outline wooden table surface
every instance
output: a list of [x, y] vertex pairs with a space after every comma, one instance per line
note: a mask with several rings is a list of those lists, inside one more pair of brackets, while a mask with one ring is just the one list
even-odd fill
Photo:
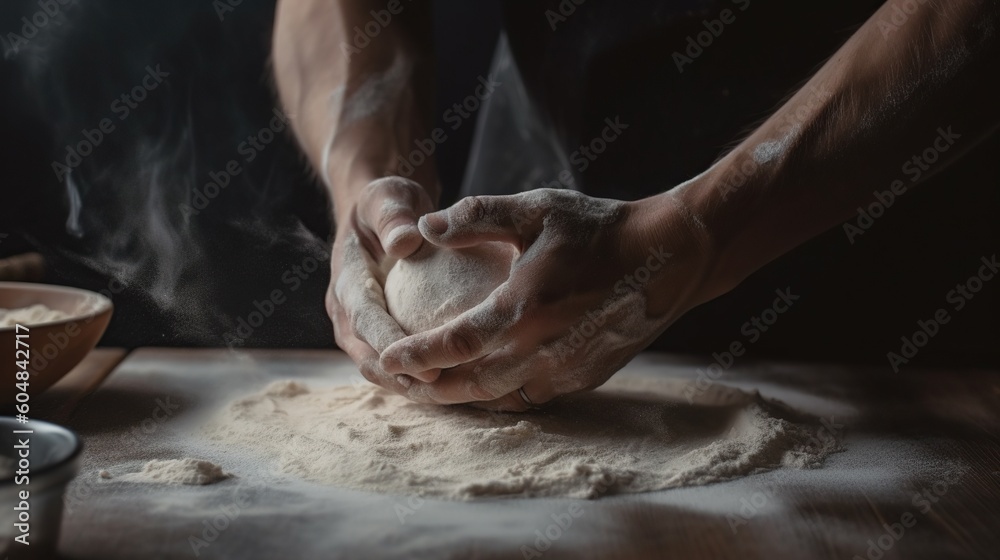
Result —
[[[830, 457], [821, 469], [799, 471], [782, 469], [713, 485], [581, 502], [584, 514], [543, 551], [535, 546], [537, 535], [551, 525], [551, 515], [566, 511], [573, 500], [507, 500], [465, 503], [428, 501], [418, 515], [403, 522], [397, 518], [401, 498], [312, 488], [285, 505], [273, 489], [255, 489], [256, 502], [211, 547], [198, 551], [201, 558], [669, 558], [1000, 558], [1000, 373], [984, 371], [922, 371], [890, 376], [881, 370], [846, 366], [747, 362], [732, 367], [716, 382], [759, 391], [826, 421], [832, 430], [842, 430], [846, 450]], [[306, 379], [357, 375], [346, 355], [331, 351], [259, 351], [237, 354], [221, 350], [142, 350], [131, 353], [68, 422], [88, 443], [83, 472], [69, 492], [75, 505], [66, 512], [60, 549], [67, 558], [134, 558], [140, 541], [162, 558], [192, 558], [189, 535], [197, 535], [210, 508], [207, 496], [184, 488], [173, 502], [165, 492], [134, 494], [127, 486], [95, 484], [91, 468], [144, 456], [143, 448], [166, 454], [184, 452], [181, 432], [165, 425], [148, 440], [126, 439], [128, 450], [122, 452], [121, 438], [164, 395], [182, 403], [178, 421], [197, 403], [210, 401], [208, 379], [218, 377], [223, 395], [272, 378], [302, 377]], [[625, 369], [694, 380], [710, 361], [646, 353]], [[239, 484], [202, 492], [239, 493]]]
[[98, 388], [119, 363], [126, 357], [128, 351], [118, 348], [97, 348], [90, 352], [83, 361], [56, 383], [34, 399], [32, 408], [34, 417], [56, 423], [63, 424], [67, 422], [80, 402]]

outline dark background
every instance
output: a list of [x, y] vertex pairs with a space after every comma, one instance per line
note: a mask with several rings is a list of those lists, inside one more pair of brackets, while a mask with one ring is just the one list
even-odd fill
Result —
[[[330, 229], [328, 203], [289, 136], [280, 136], [203, 211], [193, 217], [179, 210], [228, 160], [238, 158], [237, 145], [269, 122], [276, 104], [268, 66], [273, 0], [245, 0], [221, 20], [207, 0], [113, 2], [94, 0], [60, 8], [62, 13], [16, 54], [9, 51], [9, 39], [39, 7], [35, 2], [16, 0], [0, 6], [0, 27], [7, 55], [0, 65], [0, 232], [12, 235], [0, 243], [0, 256], [38, 249], [50, 263], [47, 281], [100, 290], [115, 286], [116, 315], [102, 343], [132, 347], [144, 345], [215, 346], [272, 290], [281, 288], [289, 299], [243, 343], [249, 347], [331, 347], [333, 335], [322, 304], [329, 277], [325, 263], [293, 292], [282, 277], [293, 267], [324, 256]], [[660, 192], [701, 172], [802, 82], [881, 4], [873, 0], [826, 3], [757, 0], [681, 75], [670, 56], [730, 2], [689, 0], [618, 3], [589, 0], [553, 32], [543, 14], [559, 2], [436, 2], [434, 21], [438, 70], [436, 118], [475, 89], [479, 75], [486, 75], [500, 29], [505, 26], [532, 96], [541, 104], [568, 151], [600, 133], [604, 117], [616, 115], [634, 126], [577, 181], [587, 193], [631, 200]], [[655, 347], [676, 352], [711, 353], [742, 339], [741, 325], [771, 305], [776, 289], [790, 288], [801, 300], [749, 349], [748, 357], [886, 363], [886, 355], [939, 308], [946, 307], [945, 293], [977, 272], [980, 258], [998, 252], [997, 216], [1000, 209], [1000, 140], [994, 135], [958, 163], [902, 197], [852, 245], [840, 227], [833, 229], [762, 269], [732, 292], [688, 314], [668, 330]], [[908, 365], [1000, 366], [999, 280], [986, 286]], [[71, 176], [71, 185], [57, 181], [50, 163], [65, 156], [65, 147], [110, 115], [117, 127]], [[475, 125], [473, 120], [451, 135], [436, 153], [449, 203], [460, 184]], [[138, 84], [149, 64], [160, 64], [171, 76], [122, 122], [109, 109], [111, 101]], [[81, 197], [78, 226], [67, 227], [74, 187]]]

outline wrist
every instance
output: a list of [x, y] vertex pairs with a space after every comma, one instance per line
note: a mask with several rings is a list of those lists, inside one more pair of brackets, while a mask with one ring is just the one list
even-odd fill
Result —
[[726, 293], [736, 285], [719, 276], [719, 249], [713, 232], [706, 224], [702, 213], [682, 191], [676, 189], [649, 198], [629, 203], [630, 220], [634, 225], [637, 246], [669, 254], [665, 267], [652, 276], [646, 288], [647, 310], [651, 317], [676, 317], [699, 305]]
[[359, 123], [336, 135], [336, 139], [329, 148], [323, 162], [323, 178], [329, 188], [334, 204], [335, 217], [341, 219], [355, 206], [363, 190], [372, 182], [385, 177], [401, 177], [415, 182], [426, 191], [435, 209], [440, 195], [440, 190], [435, 163], [432, 156], [425, 156], [421, 151], [419, 160], [405, 153], [405, 145], [412, 145], [414, 134], [380, 126], [376, 123]]

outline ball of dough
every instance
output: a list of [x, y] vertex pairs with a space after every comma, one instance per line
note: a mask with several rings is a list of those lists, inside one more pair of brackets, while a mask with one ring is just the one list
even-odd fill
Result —
[[485, 300], [498, 286], [508, 279], [516, 250], [511, 244], [491, 242], [464, 249], [445, 249], [426, 243], [414, 254], [397, 262], [388, 273], [384, 290], [388, 310], [407, 334], [414, 334], [438, 327]]

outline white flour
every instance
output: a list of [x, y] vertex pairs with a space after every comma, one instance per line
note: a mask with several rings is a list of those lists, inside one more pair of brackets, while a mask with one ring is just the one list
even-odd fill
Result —
[[8, 328], [19, 324], [28, 326], [66, 319], [70, 317], [70, 315], [62, 311], [52, 309], [42, 304], [36, 304], [28, 307], [13, 309], [4, 309], [0, 308], [0, 328]]
[[[191, 458], [171, 460], [153, 460], [146, 463], [140, 472], [126, 474], [118, 477], [121, 481], [147, 483], [157, 483], [179, 485], [203, 485], [212, 484], [230, 478], [232, 475], [223, 471], [221, 467], [210, 462]], [[112, 478], [108, 471], [100, 471], [101, 478]]]
[[552, 496], [594, 498], [606, 494], [642, 492], [715, 482], [778, 467], [816, 467], [839, 443], [817, 425], [789, 421], [796, 414], [761, 397], [719, 385], [713, 386], [692, 406], [681, 397], [686, 383], [679, 380], [614, 379], [598, 391], [566, 397], [542, 411], [517, 414], [496, 414], [470, 408], [419, 404], [378, 387], [365, 385], [313, 389], [293, 381], [278, 381], [257, 394], [236, 400], [206, 427], [209, 438], [227, 447], [240, 447], [273, 462], [278, 471], [321, 484], [391, 494], [413, 494], [458, 500], [497, 496], [520, 497]]

